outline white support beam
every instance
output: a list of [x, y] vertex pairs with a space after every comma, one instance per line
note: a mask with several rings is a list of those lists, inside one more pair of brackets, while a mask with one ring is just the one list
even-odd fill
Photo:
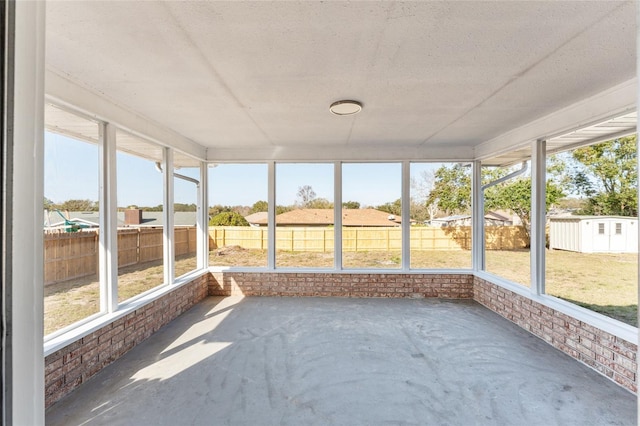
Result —
[[545, 293], [545, 271], [546, 223], [546, 141], [540, 140], [532, 143], [531, 191], [530, 256], [531, 290], [534, 294], [540, 295]]
[[254, 148], [250, 149], [208, 148], [207, 153], [208, 162], [261, 162], [268, 160], [292, 162], [361, 161], [382, 161], [389, 162], [402, 161], [408, 159], [418, 159], [439, 162], [452, 162], [471, 161], [474, 157], [474, 151], [470, 147], [439, 145], [430, 145], [422, 147], [414, 147], [390, 145], [362, 148], [364, 147], [337, 145], [321, 145], [308, 147], [276, 146], [265, 148]]
[[47, 99], [60, 105], [69, 107], [97, 120], [112, 123], [125, 130], [135, 135], [143, 137], [163, 146], [174, 148], [200, 159], [206, 159], [206, 149], [193, 141], [165, 127], [123, 107], [84, 86], [72, 81], [48, 68], [45, 74], [46, 91]]
[[533, 141], [541, 139], [545, 140], [619, 116], [636, 110], [636, 92], [638, 88], [637, 78], [634, 78], [579, 102], [568, 106], [548, 115], [521, 126], [479, 145], [475, 149], [475, 158], [481, 160], [491, 158], [528, 145]]
[[117, 216], [117, 180], [116, 147], [116, 126], [106, 123], [100, 123], [99, 176], [100, 189], [99, 194], [99, 243], [99, 266], [101, 311], [110, 313], [116, 311], [118, 307], [118, 246], [117, 229], [118, 225]]
[[276, 196], [275, 187], [276, 183], [275, 170], [275, 163], [272, 161], [268, 163], [268, 231], [268, 263], [267, 267], [271, 270], [275, 269], [276, 234], [276, 222], [275, 218], [276, 214]]
[[209, 250], [208, 219], [208, 168], [206, 162], [201, 162], [199, 169], [200, 171], [199, 184], [197, 188], [197, 215], [196, 219], [197, 235], [197, 269], [208, 268]]
[[2, 284], [8, 298], [2, 314], [9, 321], [3, 327], [3, 389], [7, 412], [1, 413], [7, 425], [41, 425], [45, 424], [43, 325], [44, 307], [43, 228], [44, 218], [42, 201], [44, 196], [44, 125], [45, 2], [17, 1], [8, 3], [6, 21], [9, 39], [5, 46], [9, 55], [5, 85], [8, 97], [4, 115], [6, 130], [6, 143], [3, 147], [4, 197], [5, 222], [3, 232], [3, 256], [6, 261]]
[[401, 259], [403, 271], [409, 271], [410, 267], [410, 233], [411, 229], [410, 216], [410, 161], [402, 161], [402, 167], [401, 208], [401, 218], [402, 250]]
[[484, 195], [482, 190], [481, 171], [481, 161], [474, 161], [472, 164], [472, 192], [471, 196], [472, 202], [472, 266], [474, 271], [481, 271], [485, 269], [484, 219]]
[[163, 258], [164, 284], [173, 284], [175, 277], [175, 258], [174, 235], [174, 208], [173, 204], [174, 198], [173, 151], [168, 148], [164, 148], [163, 163], [163, 185], [164, 189], [163, 208], [164, 225], [163, 230]]
[[334, 228], [333, 226], [334, 234], [334, 266], [335, 270], [342, 270], [342, 193], [342, 163], [338, 161], [334, 163]]

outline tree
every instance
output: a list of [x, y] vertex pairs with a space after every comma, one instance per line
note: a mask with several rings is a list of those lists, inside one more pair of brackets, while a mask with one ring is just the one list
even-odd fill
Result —
[[55, 209], [55, 204], [53, 201], [46, 197], [44, 197], [43, 207], [47, 210]]
[[401, 205], [402, 207], [401, 199], [398, 199], [393, 202], [388, 202], [382, 205], [377, 206], [376, 209], [382, 211], [386, 212], [393, 215], [400, 216], [401, 216], [402, 212], [402, 210]]
[[[471, 171], [460, 165], [443, 166], [435, 172], [436, 181], [427, 201], [428, 205], [433, 204], [448, 214], [463, 213], [469, 213], [471, 206]], [[518, 177], [488, 188], [484, 192], [484, 203], [485, 211], [502, 209], [511, 211], [520, 218], [524, 230], [529, 240], [531, 205], [531, 179], [527, 177]], [[564, 195], [560, 185], [556, 184], [553, 180], [548, 180], [546, 186], [546, 204], [547, 210]], [[483, 184], [487, 184], [505, 175], [512, 170], [502, 168], [483, 168], [482, 173]]]
[[324, 198], [315, 198], [307, 203], [306, 208], [321, 209], [332, 209], [333, 207], [333, 203]]
[[[519, 217], [528, 241], [530, 241], [531, 203], [531, 178], [520, 178], [510, 180], [490, 188], [485, 193], [485, 210], [491, 210], [502, 209], [509, 210]], [[549, 179], [546, 183], [546, 212], [558, 200], [564, 196], [562, 189]]]
[[191, 204], [178, 203], [174, 203], [174, 212], [195, 212], [197, 211], [196, 204], [191, 203]]
[[208, 212], [209, 216], [214, 216], [224, 212], [231, 212], [233, 211], [231, 206], [214, 205], [214, 206], [209, 207], [209, 208]]
[[426, 201], [427, 205], [435, 205], [447, 214], [464, 213], [470, 212], [471, 208], [471, 173], [469, 168], [459, 164], [449, 167], [445, 165], [436, 170], [434, 174], [435, 181]]
[[570, 175], [576, 192], [587, 197], [588, 201], [587, 205], [581, 213], [587, 214], [606, 215], [637, 216], [638, 212], [637, 183], [638, 176], [637, 159], [637, 137], [634, 135], [580, 148], [573, 151], [572, 155], [574, 162]]
[[347, 201], [342, 203], [342, 207], [346, 209], [360, 209], [360, 203], [356, 201]]
[[286, 212], [291, 211], [295, 209], [296, 208], [292, 206], [288, 206], [276, 205], [276, 215], [278, 215]]
[[249, 224], [244, 217], [242, 217], [239, 213], [233, 212], [222, 212], [211, 218], [209, 222], [209, 226], [249, 226]]
[[305, 185], [298, 188], [297, 197], [299, 199], [298, 204], [303, 207], [307, 207], [310, 202], [316, 198], [316, 193], [310, 185]]
[[266, 201], [261, 200], [254, 203], [249, 211], [249, 214], [251, 214], [259, 212], [267, 212], [268, 210], [268, 202]]
[[69, 211], [98, 211], [98, 202], [86, 199], [69, 199], [58, 205], [53, 205], [60, 210]]

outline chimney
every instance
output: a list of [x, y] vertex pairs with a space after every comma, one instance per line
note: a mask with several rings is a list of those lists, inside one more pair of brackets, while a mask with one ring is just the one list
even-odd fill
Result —
[[124, 214], [125, 212], [125, 225], [138, 225], [142, 223], [142, 210], [140, 209], [125, 209]]

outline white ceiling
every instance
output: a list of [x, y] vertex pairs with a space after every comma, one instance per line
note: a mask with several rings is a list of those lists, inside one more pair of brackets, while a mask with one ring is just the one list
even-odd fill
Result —
[[[54, 2], [47, 3], [47, 34], [46, 61], [50, 72], [100, 96], [117, 106], [207, 148], [210, 159], [278, 158], [279, 153], [296, 152], [299, 157], [371, 157], [373, 152], [383, 159], [395, 151], [416, 157], [473, 157], [476, 146], [635, 78], [636, 45], [635, 6], [634, 1], [450, 2], [97, 2]], [[356, 116], [334, 116], [328, 111], [329, 104], [342, 98], [362, 101], [364, 110]]]

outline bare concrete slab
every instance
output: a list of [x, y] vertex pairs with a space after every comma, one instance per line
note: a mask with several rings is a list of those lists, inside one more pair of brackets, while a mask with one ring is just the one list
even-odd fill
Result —
[[208, 298], [97, 375], [47, 412], [47, 425], [466, 425], [636, 425], [636, 396], [627, 391], [483, 307], [471, 301], [289, 298]]

